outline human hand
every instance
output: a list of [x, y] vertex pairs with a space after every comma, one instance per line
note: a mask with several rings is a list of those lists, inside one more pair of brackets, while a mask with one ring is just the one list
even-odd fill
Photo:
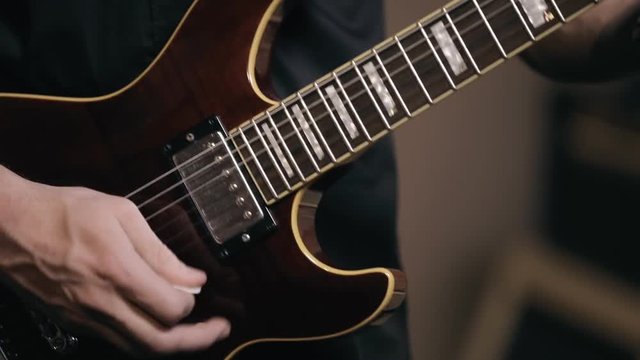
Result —
[[601, 2], [586, 13], [581, 15], [547, 37], [523, 53], [523, 58], [536, 70], [555, 79], [567, 81], [590, 81], [609, 80], [626, 74], [640, 71], [640, 0], [610, 0]]
[[205, 273], [185, 265], [157, 238], [133, 203], [125, 199], [82, 188], [55, 187], [31, 182], [21, 178], [0, 166], [0, 272], [13, 283], [42, 300], [55, 317], [96, 333], [128, 352], [135, 353], [166, 353], [200, 350], [227, 336], [230, 330], [228, 322], [221, 318], [213, 318], [197, 324], [178, 324], [182, 319], [190, 313], [194, 305], [194, 296], [177, 288], [200, 288], [206, 281]]

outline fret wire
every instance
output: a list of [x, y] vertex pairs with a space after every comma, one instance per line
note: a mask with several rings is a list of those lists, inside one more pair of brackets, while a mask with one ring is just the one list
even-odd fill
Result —
[[265, 140], [256, 122], [253, 119], [252, 122], [254, 129], [257, 133], [261, 142], [266, 150], [267, 154], [274, 166], [284, 183], [288, 190], [291, 190], [291, 186], [287, 180], [277, 161], [276, 157], [273, 154], [269, 146]]
[[446, 9], [442, 7], [442, 10], [449, 23], [451, 24], [453, 30], [461, 44], [465, 52], [469, 58], [476, 72], [476, 73], [480, 74], [481, 72], [476, 63], [465, 43], [465, 42], [458, 31], [457, 28], [453, 22]]
[[507, 58], [507, 54], [504, 49], [502, 45], [496, 35], [492, 27], [488, 21], [485, 15], [477, 1], [478, 0], [472, 0], [472, 1], [479, 13], [482, 19], [490, 33], [497, 46], [498, 47], [501, 54], [505, 59]]
[[[426, 39], [428, 43], [431, 43], [431, 42], [428, 36], [426, 36]], [[324, 97], [321, 91], [319, 91], [320, 96], [324, 98]], [[423, 36], [424, 34], [424, 30], [421, 26], [420, 30], [423, 32]], [[437, 52], [434, 52], [434, 56], [435, 54], [437, 59], [438, 57]], [[445, 75], [446, 75], [450, 78], [449, 74], [445, 71]], [[453, 29], [454, 27], [454, 31], [456, 31], [455, 27], [452, 26]], [[329, 112], [330, 115], [333, 115], [332, 112]], [[433, 48], [432, 52], [434, 50]], [[340, 129], [340, 127], [337, 128]], [[325, 106], [327, 105], [326, 103]], [[510, 0], [512, 1], [514, 0]], [[450, 22], [452, 22], [451, 20]], [[434, 44], [430, 44], [432, 45]], [[347, 141], [346, 143], [348, 143]]]
[[333, 113], [320, 88], [317, 82], [314, 82], [314, 86], [316, 90], [319, 95], [321, 100], [324, 104], [327, 110], [329, 115], [341, 136], [341, 137], [345, 143], [347, 148], [348, 148], [349, 152], [354, 152], [354, 150], [343, 131], [339, 124], [337, 119]]
[[357, 75], [374, 105], [374, 106], [381, 117], [387, 129], [391, 129], [391, 127], [386, 117], [382, 111], [370, 90], [369, 87], [364, 79], [364, 78], [355, 61], [351, 61], [352, 65], [356, 71]]
[[297, 126], [293, 120], [285, 104], [281, 102], [281, 105], [289, 121], [304, 149], [310, 160], [310, 161], [315, 169], [316, 169], [319, 173], [320, 169], [313, 156], [303, 139], [297, 127]]
[[335, 71], [331, 73], [333, 77], [336, 81], [339, 87], [343, 94], [343, 96], [347, 102], [347, 103], [353, 112], [357, 121], [361, 127], [366, 138], [370, 143], [372, 140], [371, 136], [370, 136], [368, 131], [365, 126], [351, 101], [351, 100], [343, 85]]
[[447, 80], [453, 89], [457, 91], [457, 86], [449, 74], [445, 66], [437, 52], [428, 35], [424, 29], [423, 25], [420, 22], [417, 24], [431, 51], [439, 65], [444, 73]]
[[510, 0], [512, 6], [515, 10], [517, 12], [518, 16], [530, 38], [533, 41], [535, 41], [535, 36], [529, 26], [518, 6], [515, 2], [515, 0]]
[[246, 145], [246, 147], [249, 151], [257, 167], [269, 189], [273, 193], [274, 199], [278, 199], [278, 195], [276, 191], [266, 173], [258, 160], [256, 155], [244, 133], [241, 127], [238, 127], [239, 131], [242, 138]]
[[[170, 171], [147, 183], [130, 194], [126, 197], [130, 197], [139, 192], [147, 188], [152, 184], [157, 183], [161, 179], [162, 179], [176, 171], [178, 167]], [[238, 150], [233, 150], [239, 153], [243, 163], [248, 169], [249, 167], [248, 162], [244, 158], [244, 157], [240, 152], [240, 147], [238, 147]], [[244, 142], [248, 144], [248, 141], [246, 137], [242, 132], [240, 128], [240, 133], [243, 137]], [[230, 139], [235, 142], [234, 135], [232, 135], [226, 138]], [[515, 8], [516, 10], [521, 17], [520, 12], [516, 6]], [[234, 156], [231, 151], [228, 156]], [[598, 3], [598, 0], [593, 0], [594, 3]], [[526, 25], [525, 27], [529, 33], [529, 29]], [[246, 146], [250, 149], [251, 150], [250, 146]], [[511, 0], [513, 6], [513, 0]], [[526, 43], [522, 45], [528, 45]], [[265, 178], [267, 181], [269, 180]], [[522, 21], [522, 16], [521, 19]]]
[[378, 53], [375, 47], [372, 51], [380, 67], [387, 78], [392, 88], [396, 94], [407, 116], [411, 118], [413, 115], [409, 110], [404, 100], [398, 90], [392, 78], [388, 72]]
[[271, 115], [269, 110], [267, 110], [266, 113], [268, 117], [269, 121], [275, 130], [277, 136], [279, 140], [282, 144], [285, 150], [285, 151], [292, 163], [296, 172], [302, 181], [306, 181], [306, 177], [303, 174], [291, 152], [282, 135]]
[[560, 18], [563, 23], [566, 23], [566, 20], [563, 14], [557, 4], [555, 0], [550, 0], [550, 1], [558, 14]]
[[426, 98], [429, 103], [433, 104], [433, 100], [430, 95], [421, 79], [418, 74], [406, 52], [397, 35], [394, 38], [396, 43], [401, 51], [402, 54], [410, 69], [417, 81], [422, 91]]
[[310, 111], [306, 103], [300, 93], [301, 92], [297, 92], [296, 94], [307, 113], [311, 121], [311, 123], [314, 128], [319, 136], [327, 151], [332, 161], [332, 162], [336, 162], [336, 159], [327, 142], [324, 136], [321, 132], [317, 124], [317, 122]]
[[[427, 43], [431, 43], [431, 42], [428, 36], [426, 36]], [[437, 53], [438, 52], [433, 52], [434, 55], [436, 55], [436, 59], [440, 58], [439, 57]], [[444, 74], [445, 73], [446, 74], [449, 79], [450, 77], [448, 73], [445, 68]], [[423, 32], [423, 36], [424, 34], [424, 30], [421, 26], [420, 30]], [[323, 97], [322, 93], [320, 90], [319, 94]], [[330, 112], [329, 113], [330, 115], [334, 115]], [[436, 49], [432, 49], [432, 51], [434, 50]], [[519, 11], [518, 14], [520, 15]], [[340, 129], [339, 126], [338, 129]], [[509, 0], [512, 1], [514, 0]], [[516, 9], [517, 11], [517, 6]], [[433, 45], [432, 43], [431, 45]], [[325, 105], [327, 105], [326, 103]], [[455, 84], [454, 85], [455, 87]]]

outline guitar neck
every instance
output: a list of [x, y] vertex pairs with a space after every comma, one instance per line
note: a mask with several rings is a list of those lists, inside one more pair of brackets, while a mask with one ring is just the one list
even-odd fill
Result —
[[239, 158], [250, 174], [266, 202], [271, 204], [308, 183], [337, 164], [345, 162], [397, 127], [450, 95], [504, 61], [514, 56], [593, 5], [598, 0], [464, 0], [444, 8], [414, 24], [294, 94], [229, 133], [238, 150]]

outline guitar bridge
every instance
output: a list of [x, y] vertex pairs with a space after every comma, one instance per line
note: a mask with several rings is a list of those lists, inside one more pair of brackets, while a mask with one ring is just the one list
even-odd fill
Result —
[[275, 228], [275, 221], [262, 201], [243, 168], [243, 164], [236, 155], [237, 151], [233, 142], [227, 139], [227, 134], [218, 117], [214, 117], [185, 133], [165, 148], [173, 163], [177, 168], [184, 186], [197, 211], [200, 218], [205, 225], [211, 237], [218, 246], [220, 257], [227, 257], [242, 244], [246, 244]]

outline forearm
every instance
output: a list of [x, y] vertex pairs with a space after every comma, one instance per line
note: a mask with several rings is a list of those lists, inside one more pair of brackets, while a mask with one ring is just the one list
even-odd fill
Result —
[[541, 41], [523, 54], [524, 59], [535, 69], [546, 75], [559, 80], [570, 81], [582, 81], [605, 80], [640, 70], [640, 43], [635, 39], [638, 26], [637, 20], [640, 15], [640, 0], [606, 0]]

